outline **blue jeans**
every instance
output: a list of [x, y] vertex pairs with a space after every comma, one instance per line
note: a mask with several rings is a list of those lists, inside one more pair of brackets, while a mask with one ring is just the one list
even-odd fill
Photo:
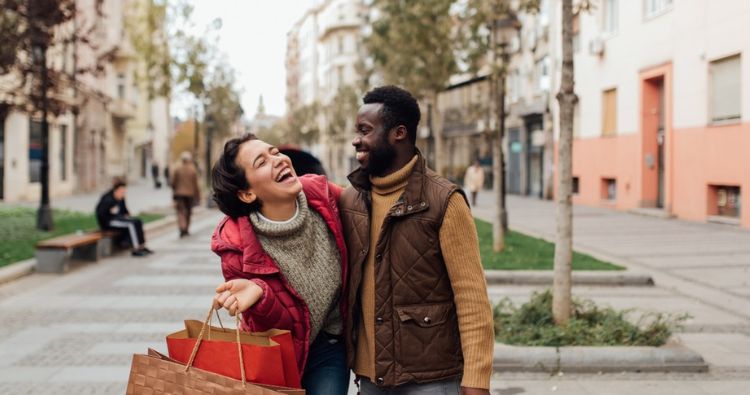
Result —
[[460, 379], [452, 379], [441, 381], [419, 384], [412, 383], [390, 388], [382, 388], [378, 387], [366, 378], [360, 376], [360, 393], [363, 395], [459, 395], [460, 391]]
[[347, 395], [350, 376], [346, 360], [346, 351], [342, 336], [335, 336], [321, 331], [310, 347], [307, 363], [302, 379], [302, 386], [306, 391], [306, 395]]

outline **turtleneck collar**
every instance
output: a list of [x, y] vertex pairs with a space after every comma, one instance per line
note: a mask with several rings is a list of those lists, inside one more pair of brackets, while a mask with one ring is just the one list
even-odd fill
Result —
[[405, 187], [418, 159], [418, 155], [416, 155], [404, 166], [395, 172], [383, 177], [370, 176], [370, 180], [372, 187], [372, 192], [380, 195], [394, 192]]
[[251, 213], [249, 217], [255, 231], [260, 235], [271, 237], [282, 237], [291, 235], [296, 233], [302, 229], [306, 221], [309, 214], [309, 209], [304, 192], [300, 192], [297, 198], [296, 204], [297, 208], [295, 215], [290, 219], [286, 221], [276, 221], [270, 220], [265, 217], [258, 211]]

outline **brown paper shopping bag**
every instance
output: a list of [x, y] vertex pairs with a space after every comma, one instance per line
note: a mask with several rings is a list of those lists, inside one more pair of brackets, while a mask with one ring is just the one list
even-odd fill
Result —
[[206, 334], [210, 316], [213, 308], [204, 322], [203, 327], [198, 335], [188, 361], [184, 364], [149, 349], [148, 355], [134, 354], [127, 390], [127, 395], [146, 394], [230, 394], [273, 395], [281, 394], [294, 395], [305, 395], [305, 390], [271, 385], [254, 384], [247, 381], [245, 374], [239, 327], [236, 331], [236, 339], [235, 343], [237, 359], [233, 362], [238, 365], [241, 375], [241, 381], [194, 367], [195, 358]]

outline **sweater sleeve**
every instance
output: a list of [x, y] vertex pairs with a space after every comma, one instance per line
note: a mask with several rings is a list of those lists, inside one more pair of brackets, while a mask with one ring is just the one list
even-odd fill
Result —
[[447, 210], [440, 231], [440, 245], [454, 294], [454, 299], [457, 311], [460, 335], [464, 360], [464, 372], [461, 386], [488, 389], [491, 377], [494, 346], [494, 332], [492, 311], [488, 296], [486, 282], [479, 252], [477, 232], [471, 212], [463, 197], [458, 193], [453, 193], [450, 198]]

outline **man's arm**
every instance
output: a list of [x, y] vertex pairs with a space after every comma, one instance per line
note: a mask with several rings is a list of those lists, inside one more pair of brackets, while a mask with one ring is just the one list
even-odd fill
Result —
[[454, 294], [464, 361], [464, 372], [461, 384], [463, 393], [488, 394], [489, 384], [491, 375], [494, 346], [494, 332], [492, 311], [487, 292], [486, 282], [479, 252], [476, 227], [470, 210], [461, 193], [453, 193], [450, 198], [447, 210], [440, 231], [440, 245]]

